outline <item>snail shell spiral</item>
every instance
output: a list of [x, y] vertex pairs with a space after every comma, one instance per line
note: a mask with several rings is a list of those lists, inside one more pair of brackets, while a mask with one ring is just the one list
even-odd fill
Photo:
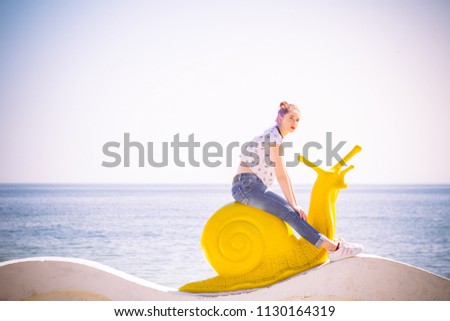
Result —
[[294, 245], [296, 239], [293, 235], [292, 231], [283, 221], [276, 217], [259, 209], [239, 203], [235, 202], [226, 205], [213, 214], [205, 225], [201, 241], [204, 254], [211, 265], [219, 275], [240, 275], [252, 271], [266, 258], [274, 255], [278, 252]]

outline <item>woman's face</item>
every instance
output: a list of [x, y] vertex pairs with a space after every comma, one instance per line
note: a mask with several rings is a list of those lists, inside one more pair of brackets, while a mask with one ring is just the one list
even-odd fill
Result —
[[300, 119], [300, 115], [299, 112], [295, 111], [290, 111], [282, 117], [279, 117], [279, 124], [280, 130], [285, 133], [290, 133], [294, 132], [298, 125]]

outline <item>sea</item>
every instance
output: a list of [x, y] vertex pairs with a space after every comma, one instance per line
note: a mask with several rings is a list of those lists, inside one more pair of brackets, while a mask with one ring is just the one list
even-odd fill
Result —
[[[0, 184], [0, 261], [44, 256], [78, 258], [94, 261], [154, 283], [172, 288], [177, 288], [187, 283], [212, 277], [216, 274], [205, 258], [200, 245], [200, 240], [205, 223], [219, 208], [233, 201], [229, 185], [101, 185], [41, 184]], [[365, 253], [377, 255], [415, 266], [446, 278], [450, 278], [450, 185], [352, 185], [340, 192], [337, 201], [337, 235], [349, 241], [364, 245]], [[295, 186], [297, 200], [307, 210], [312, 186]]]

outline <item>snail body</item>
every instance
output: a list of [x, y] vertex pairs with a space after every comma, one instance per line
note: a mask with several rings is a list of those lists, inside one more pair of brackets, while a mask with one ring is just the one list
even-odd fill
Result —
[[[317, 248], [302, 238], [297, 239], [291, 228], [285, 222], [273, 215], [264, 211], [235, 201], [224, 206], [214, 213], [207, 222], [202, 233], [201, 243], [205, 256], [218, 275], [210, 279], [186, 284], [179, 291], [200, 293], [213, 292], [221, 292], [255, 288], [267, 286], [324, 263], [328, 260], [326, 249]], [[353, 166], [341, 170], [342, 166], [355, 154], [362, 149], [356, 145], [340, 162], [327, 171], [319, 167], [299, 155], [299, 160], [316, 171], [318, 175], [311, 193], [308, 222], [319, 231], [330, 239], [334, 239], [336, 226], [336, 209], [335, 204], [339, 190], [348, 187], [344, 182], [344, 176]]]

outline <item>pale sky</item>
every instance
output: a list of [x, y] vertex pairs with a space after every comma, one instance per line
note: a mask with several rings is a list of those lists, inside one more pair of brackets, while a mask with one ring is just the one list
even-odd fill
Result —
[[[131, 167], [123, 167], [123, 148], [116, 151], [122, 155], [122, 164], [114, 168], [102, 167], [102, 161], [113, 161], [103, 153], [103, 144], [114, 141], [124, 145], [124, 134], [146, 146], [151, 141], [158, 160], [162, 153], [162, 142], [172, 142], [176, 134], [184, 142], [192, 133], [201, 146], [195, 153], [196, 161], [202, 161], [202, 147], [209, 142], [218, 142], [225, 148], [231, 142], [244, 143], [273, 125], [279, 103], [284, 100], [299, 105], [302, 115], [299, 129], [285, 140], [294, 144], [292, 152], [300, 152], [305, 144], [312, 141], [325, 145], [326, 133], [331, 131], [334, 145], [346, 140], [341, 157], [357, 143], [364, 148], [351, 162], [356, 168], [347, 175], [347, 183], [450, 183], [448, 140], [450, 131], [450, 1], [283, 1], [1, 1], [0, 6], [0, 183], [229, 183], [236, 170], [239, 150], [233, 150], [233, 167], [226, 166], [226, 157], [211, 159], [222, 161], [221, 166], [212, 169], [201, 163], [199, 168], [189, 165], [186, 153], [182, 153], [187, 167], [175, 166], [169, 146], [169, 165], [163, 168], [139, 167], [137, 151], [131, 151]], [[287, 169], [296, 184], [310, 183], [315, 177], [312, 170], [301, 165]], [[312, 158], [326, 159], [324, 149], [311, 154]]]

